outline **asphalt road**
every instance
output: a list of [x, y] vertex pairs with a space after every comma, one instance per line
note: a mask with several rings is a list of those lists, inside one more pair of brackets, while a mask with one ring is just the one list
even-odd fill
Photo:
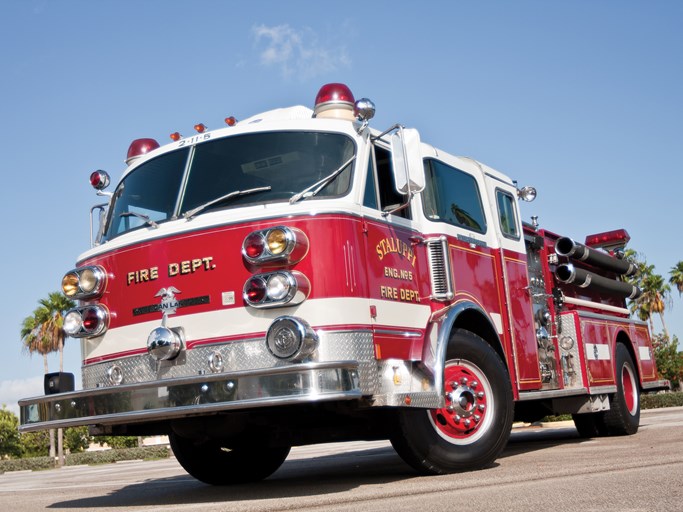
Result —
[[268, 480], [255, 484], [218, 488], [205, 485], [188, 476], [174, 459], [148, 462], [129, 462], [93, 467], [68, 467], [49, 471], [0, 474], [0, 510], [5, 512], [45, 510], [104, 511], [192, 511], [196, 510], [257, 511], [301, 510], [334, 512], [366, 510], [407, 511], [582, 511], [683, 511], [683, 407], [642, 412], [640, 431], [635, 436], [580, 440], [570, 422], [543, 428], [532, 427], [515, 429], [507, 449], [494, 466], [486, 470], [436, 477], [419, 477], [406, 466], [386, 442], [350, 443], [295, 448], [286, 463]]

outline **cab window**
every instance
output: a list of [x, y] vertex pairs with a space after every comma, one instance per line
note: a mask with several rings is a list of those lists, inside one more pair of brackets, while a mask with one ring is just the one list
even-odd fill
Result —
[[425, 216], [432, 221], [445, 222], [472, 231], [486, 234], [487, 226], [479, 188], [474, 177], [462, 171], [437, 160], [430, 160], [425, 163], [426, 179], [426, 187], [423, 194], [423, 205]]
[[517, 225], [517, 219], [515, 207], [515, 198], [509, 193], [497, 188], [496, 193], [499, 222], [501, 231], [505, 237], [516, 239], [519, 239], [519, 233]]

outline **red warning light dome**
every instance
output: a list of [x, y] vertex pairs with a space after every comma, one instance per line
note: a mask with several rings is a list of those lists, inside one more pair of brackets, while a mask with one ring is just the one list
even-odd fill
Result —
[[125, 161], [127, 165], [130, 165], [136, 158], [148, 153], [160, 147], [159, 143], [155, 140], [150, 138], [141, 138], [135, 140], [130, 144], [127, 155], [126, 161]]
[[330, 83], [322, 86], [317, 95], [315, 100], [314, 113], [314, 117], [325, 117], [355, 120], [354, 109], [355, 99], [349, 87], [344, 84], [338, 83]]

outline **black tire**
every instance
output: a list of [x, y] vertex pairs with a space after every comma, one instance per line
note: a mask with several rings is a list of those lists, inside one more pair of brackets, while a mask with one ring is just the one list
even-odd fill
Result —
[[456, 329], [451, 336], [444, 374], [444, 391], [447, 407], [436, 410], [412, 409], [405, 408], [398, 411], [399, 421], [397, 432], [392, 438], [392, 444], [399, 455], [410, 465], [422, 474], [442, 474], [483, 468], [490, 465], [500, 454], [505, 447], [510, 435], [514, 413], [514, 407], [511, 384], [507, 370], [498, 354], [485, 340], [468, 331]]
[[231, 485], [259, 481], [268, 477], [280, 467], [289, 454], [290, 447], [280, 447], [272, 448], [266, 447], [240, 446], [228, 447], [227, 443], [216, 440], [194, 440], [181, 437], [172, 432], [169, 437], [171, 447], [178, 462], [189, 474], [198, 480], [211, 485]]
[[607, 428], [605, 424], [605, 412], [597, 412], [595, 413], [573, 414], [572, 417], [576, 428], [580, 437], [587, 438], [602, 437], [608, 435]]
[[617, 386], [617, 393], [610, 397], [610, 410], [606, 411], [604, 420], [609, 435], [631, 435], [638, 432], [640, 416], [640, 390], [637, 371], [628, 349], [621, 343], [616, 344], [616, 369], [615, 378]]

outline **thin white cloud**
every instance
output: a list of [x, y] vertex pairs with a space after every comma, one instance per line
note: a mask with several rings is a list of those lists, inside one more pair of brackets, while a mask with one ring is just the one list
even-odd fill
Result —
[[297, 30], [286, 24], [275, 26], [258, 25], [251, 29], [257, 44], [259, 61], [262, 66], [278, 68], [282, 76], [289, 79], [295, 77], [303, 80], [344, 68], [350, 67], [351, 61], [344, 46], [337, 45], [330, 42], [322, 42], [314, 31], [309, 28]]
[[0, 381], [0, 408], [3, 404], [19, 417], [18, 399], [44, 395], [44, 384], [43, 386], [44, 377], [41, 375], [26, 379]]

